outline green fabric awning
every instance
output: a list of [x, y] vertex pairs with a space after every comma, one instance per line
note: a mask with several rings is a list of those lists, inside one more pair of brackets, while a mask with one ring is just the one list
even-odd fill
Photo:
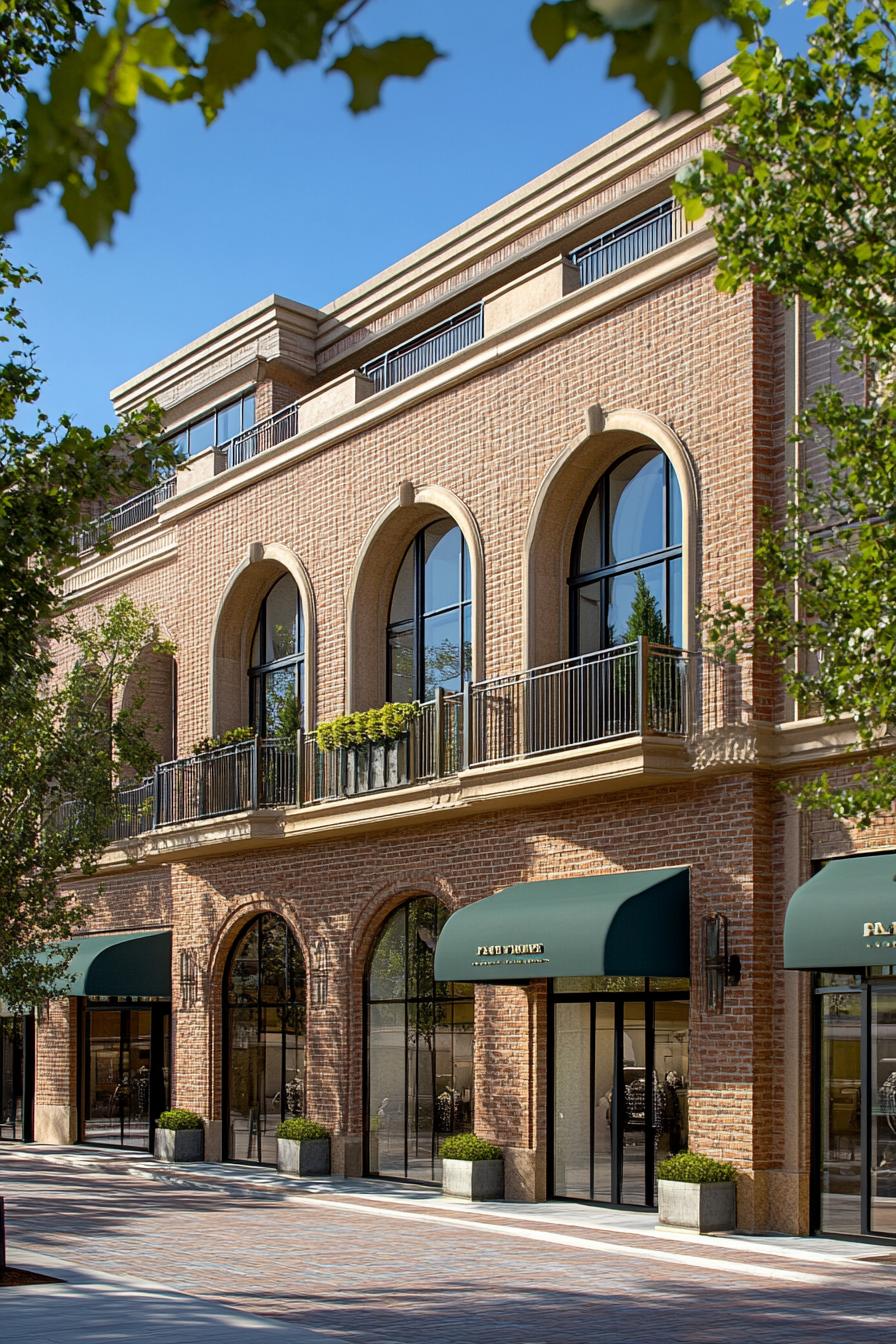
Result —
[[689, 976], [689, 869], [671, 868], [517, 884], [452, 913], [439, 935], [435, 957], [435, 979], [449, 981], [505, 981], [544, 977], [611, 975]]
[[786, 912], [784, 930], [784, 966], [789, 969], [834, 969], [896, 963], [896, 853], [890, 852], [832, 860], [793, 893]]
[[74, 954], [59, 981], [59, 995], [103, 997], [171, 997], [171, 931], [154, 931], [87, 936], [54, 944], [52, 950], [74, 948]]

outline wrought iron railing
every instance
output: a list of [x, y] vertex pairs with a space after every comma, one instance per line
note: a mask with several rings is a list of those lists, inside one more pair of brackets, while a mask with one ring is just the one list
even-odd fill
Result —
[[156, 485], [86, 523], [76, 531], [73, 538], [76, 551], [80, 554], [96, 546], [100, 541], [123, 531], [154, 516], [160, 504], [174, 495], [176, 490], [176, 475], [172, 472]]
[[267, 449], [279, 445], [299, 433], [300, 409], [298, 402], [293, 402], [219, 446], [226, 457], [227, 467], [231, 468], [249, 460]]
[[362, 372], [371, 379], [377, 392], [389, 387], [454, 354], [483, 337], [483, 307], [479, 304], [426, 331], [363, 365]]
[[685, 224], [682, 207], [670, 199], [579, 247], [570, 254], [570, 259], [578, 267], [581, 286], [587, 285], [667, 245], [684, 234]]
[[[132, 838], [154, 828], [260, 808], [309, 806], [381, 792], [454, 775], [465, 769], [505, 763], [633, 736], [709, 739], [719, 730], [747, 722], [751, 712], [742, 699], [739, 668], [703, 655], [640, 640], [522, 672], [469, 684], [460, 692], [437, 692], [396, 740], [323, 750], [312, 733], [299, 732], [295, 740], [254, 738], [209, 752], [159, 764], [151, 777], [120, 791], [109, 839]], [[60, 825], [78, 803], [65, 803], [57, 810]]]

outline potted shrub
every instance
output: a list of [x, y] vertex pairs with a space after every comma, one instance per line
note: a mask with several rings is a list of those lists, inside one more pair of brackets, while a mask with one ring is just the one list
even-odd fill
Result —
[[277, 1171], [287, 1174], [301, 1176], [321, 1176], [330, 1174], [330, 1144], [329, 1131], [322, 1125], [303, 1117], [289, 1117], [277, 1127]]
[[442, 1143], [440, 1150], [443, 1166], [442, 1187], [443, 1193], [471, 1200], [498, 1200], [504, 1198], [504, 1167], [502, 1149], [498, 1146], [482, 1139], [472, 1133], [452, 1135]]
[[194, 1112], [186, 1109], [171, 1109], [161, 1113], [156, 1123], [154, 1139], [154, 1154], [157, 1159], [170, 1162], [202, 1161], [204, 1152], [204, 1131], [202, 1118]]
[[659, 1216], [660, 1224], [691, 1229], [701, 1233], [734, 1230], [736, 1223], [736, 1170], [733, 1164], [719, 1161], [696, 1153], [681, 1152], [660, 1163], [657, 1168]]

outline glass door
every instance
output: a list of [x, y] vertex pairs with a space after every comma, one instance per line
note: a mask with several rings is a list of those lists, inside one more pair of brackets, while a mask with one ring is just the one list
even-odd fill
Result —
[[33, 1017], [16, 1014], [0, 1016], [0, 1140], [28, 1141], [32, 1139], [31, 1111], [33, 1092]]
[[82, 1141], [107, 1146], [147, 1150], [151, 1148], [154, 1122], [159, 1112], [167, 1107], [169, 1090], [168, 1067], [170, 1010], [166, 1004], [148, 1004], [138, 1007], [88, 1004], [85, 1013]]
[[[637, 1207], [652, 1207], [656, 1201], [655, 1171], [658, 1160], [687, 1147], [688, 999], [649, 991], [649, 982], [608, 977], [555, 980], [553, 1003], [553, 1193], [558, 1197]], [[598, 992], [585, 993], [593, 985]]]
[[819, 1068], [820, 1086], [817, 1151], [819, 1186], [819, 1227], [825, 1232], [844, 1235], [859, 1235], [862, 1230], [861, 1200], [862, 1182], [861, 1101], [862, 1082], [861, 1037], [863, 993], [843, 990], [819, 995]]
[[896, 1235], [896, 990], [874, 987], [871, 993], [870, 1028], [870, 1095], [869, 1099], [870, 1137], [870, 1230], [872, 1234]]

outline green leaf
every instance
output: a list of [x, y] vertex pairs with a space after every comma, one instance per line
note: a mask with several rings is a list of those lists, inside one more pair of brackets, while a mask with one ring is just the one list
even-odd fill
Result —
[[416, 78], [422, 75], [431, 64], [443, 56], [426, 37], [404, 37], [386, 41], [374, 47], [355, 45], [348, 53], [334, 60], [326, 73], [341, 72], [348, 77], [352, 85], [352, 96], [348, 107], [357, 113], [371, 109], [379, 104], [383, 82], [390, 77]]

